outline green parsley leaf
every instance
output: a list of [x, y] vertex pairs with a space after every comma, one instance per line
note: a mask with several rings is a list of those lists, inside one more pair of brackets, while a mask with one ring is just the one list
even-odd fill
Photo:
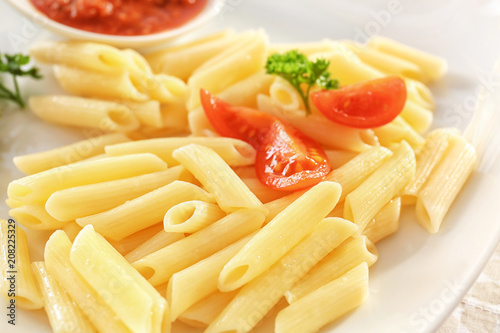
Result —
[[18, 54], [11, 55], [8, 54], [0, 55], [0, 72], [11, 74], [13, 82], [14, 92], [8, 88], [0, 81], [0, 99], [4, 99], [9, 100], [17, 104], [21, 108], [25, 108], [25, 103], [21, 95], [17, 79], [18, 76], [27, 76], [36, 79], [42, 78], [39, 72], [39, 69], [35, 67], [29, 66], [30, 58], [28, 55]]
[[266, 65], [266, 73], [280, 76], [289, 82], [299, 93], [305, 105], [307, 113], [310, 114], [309, 97], [310, 91], [313, 86], [317, 85], [326, 90], [338, 89], [340, 83], [335, 79], [331, 79], [330, 74], [327, 70], [330, 64], [329, 61], [321, 58], [314, 61], [308, 60], [306, 56], [300, 53], [296, 50], [292, 50], [283, 54], [274, 54], [268, 57]]

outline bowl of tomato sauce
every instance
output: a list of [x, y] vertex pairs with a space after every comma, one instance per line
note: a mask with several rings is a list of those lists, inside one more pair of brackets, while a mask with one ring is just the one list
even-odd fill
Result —
[[188, 32], [213, 18], [223, 5], [223, 0], [7, 0], [11, 5], [33, 22], [58, 34], [73, 39], [85, 40], [105, 43], [123, 47], [146, 47], [169, 40]]

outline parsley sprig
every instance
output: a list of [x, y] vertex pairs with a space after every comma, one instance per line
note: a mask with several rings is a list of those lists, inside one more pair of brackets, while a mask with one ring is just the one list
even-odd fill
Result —
[[[305, 105], [307, 113], [310, 114], [309, 97], [310, 91], [313, 86], [317, 85], [326, 90], [338, 89], [339, 83], [336, 79], [332, 79], [329, 72], [327, 70], [330, 64], [330, 61], [320, 58], [314, 61], [308, 60], [306, 56], [300, 53], [296, 50], [292, 50], [282, 54], [274, 54], [268, 57], [266, 65], [266, 73], [281, 76], [291, 84], [299, 93]], [[306, 85], [304, 90], [302, 85]]]
[[39, 74], [39, 69], [28, 65], [30, 61], [30, 57], [22, 54], [13, 54], [15, 55], [4, 54], [2, 57], [0, 54], [0, 73], [8, 73], [12, 75], [14, 91], [8, 88], [0, 81], [0, 99], [4, 99], [12, 101], [18, 105], [21, 109], [25, 107], [25, 103], [20, 93], [19, 85], [17, 79], [18, 76], [28, 76], [38, 80], [43, 77]]

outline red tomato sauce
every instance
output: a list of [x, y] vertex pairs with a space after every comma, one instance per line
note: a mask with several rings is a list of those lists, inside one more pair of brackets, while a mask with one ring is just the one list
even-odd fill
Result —
[[79, 29], [91, 32], [114, 35], [145, 35], [159, 32], [178, 27], [192, 19], [206, 6], [208, 0], [30, 0], [35, 7], [51, 19], [60, 23]]

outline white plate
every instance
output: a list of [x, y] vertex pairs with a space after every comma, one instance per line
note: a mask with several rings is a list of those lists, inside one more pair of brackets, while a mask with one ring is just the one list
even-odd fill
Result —
[[[233, 27], [238, 30], [262, 27], [266, 29], [272, 42], [314, 41], [324, 38], [340, 39], [358, 38], [377, 32], [400, 41], [447, 58], [450, 65], [449, 75], [433, 87], [438, 103], [436, 124], [465, 128], [473, 111], [471, 106], [477, 96], [477, 87], [483, 85], [488, 89], [498, 89], [500, 81], [489, 77], [494, 62], [500, 54], [500, 38], [498, 33], [500, 8], [494, 1], [480, 1], [426, 0], [400, 4], [401, 10], [390, 15], [388, 4], [397, 1], [312, 1], [298, 0], [276, 1], [256, 0], [250, 1], [228, 0], [219, 17], [206, 26], [206, 30], [214, 31], [226, 27]], [[497, 208], [500, 195], [500, 165], [499, 161], [487, 174], [474, 174], [456, 201], [438, 234], [430, 236], [417, 225], [411, 208], [405, 212], [400, 232], [379, 244], [380, 260], [371, 270], [369, 299], [364, 305], [327, 328], [323, 332], [349, 333], [356, 332], [384, 333], [393, 332], [433, 332], [451, 312], [479, 274], [500, 239], [500, 227]], [[42, 123], [26, 112], [12, 112], [0, 119], [0, 198], [5, 198], [7, 182], [22, 175], [14, 169], [11, 159], [17, 154], [37, 151], [71, 142], [84, 136], [79, 132]], [[30, 25], [0, 2], [2, 16], [0, 40], [0, 50], [15, 50], [15, 45], [22, 48], [35, 40], [50, 37], [40, 29], [28, 36], [23, 37], [23, 27]], [[49, 332], [48, 324], [41, 311], [34, 312], [18, 311], [16, 328], [6, 324], [6, 318], [0, 309], [0, 332]], [[35, 93], [54, 90], [53, 82], [46, 80], [44, 85], [29, 82], [27, 89]], [[41, 242], [47, 234], [37, 233], [32, 235], [34, 242]], [[41, 249], [33, 247], [34, 260], [41, 258]], [[7, 208], [3, 203], [0, 207], [0, 216], [7, 217]], [[16, 44], [12, 42], [14, 34], [25, 38]], [[261, 327], [259, 331], [268, 332], [271, 325]]]

